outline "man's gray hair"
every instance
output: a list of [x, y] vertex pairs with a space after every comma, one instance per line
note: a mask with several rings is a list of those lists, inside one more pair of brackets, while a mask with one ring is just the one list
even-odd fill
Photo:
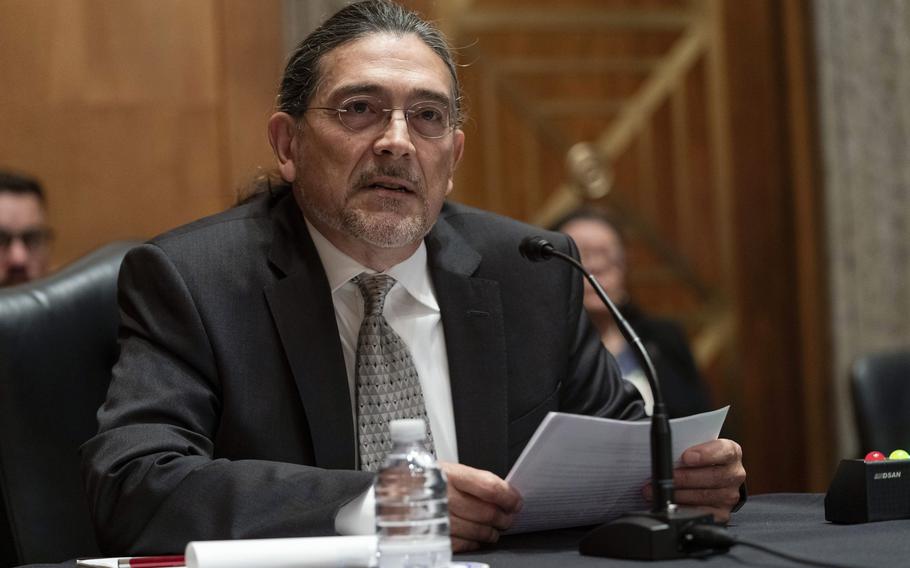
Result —
[[418, 15], [389, 0], [364, 0], [345, 7], [331, 17], [302, 41], [290, 56], [281, 81], [277, 102], [277, 109], [296, 117], [301, 115], [307, 108], [320, 80], [322, 72], [320, 65], [323, 56], [339, 46], [372, 34], [389, 33], [401, 36], [408, 34], [416, 35], [443, 60], [451, 75], [452, 81], [453, 116], [456, 124], [462, 123], [461, 90], [454, 60], [449, 45], [441, 32]]

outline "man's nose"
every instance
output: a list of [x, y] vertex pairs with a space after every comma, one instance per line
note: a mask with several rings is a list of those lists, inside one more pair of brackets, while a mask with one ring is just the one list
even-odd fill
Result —
[[27, 261], [30, 254], [28, 249], [21, 238], [13, 238], [10, 244], [6, 255], [8, 263], [13, 266], [20, 265], [24, 265]]
[[401, 157], [410, 155], [414, 149], [408, 122], [404, 111], [400, 109], [395, 109], [390, 112], [389, 120], [382, 131], [380, 136], [376, 141], [374, 147], [377, 154], [389, 154], [395, 157]]

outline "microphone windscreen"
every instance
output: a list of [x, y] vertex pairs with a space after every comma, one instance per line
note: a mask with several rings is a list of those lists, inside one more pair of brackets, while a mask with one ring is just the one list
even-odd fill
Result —
[[523, 239], [519, 247], [520, 254], [525, 258], [533, 262], [538, 262], [548, 260], [552, 255], [553, 245], [543, 238], [539, 236], [528, 236]]

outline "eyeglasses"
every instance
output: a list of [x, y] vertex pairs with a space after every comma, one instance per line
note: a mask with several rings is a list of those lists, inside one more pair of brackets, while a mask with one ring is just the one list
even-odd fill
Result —
[[344, 100], [339, 107], [310, 107], [305, 110], [317, 110], [334, 111], [340, 123], [349, 130], [356, 132], [381, 129], [387, 126], [394, 110], [402, 110], [407, 124], [412, 131], [424, 138], [435, 139], [445, 137], [453, 128], [449, 107], [442, 103], [434, 101], [419, 101], [405, 108], [400, 107], [386, 108], [382, 100], [375, 97], [361, 95]]
[[12, 233], [4, 230], [0, 230], [0, 253], [4, 254], [8, 252], [12, 244], [16, 240], [20, 240], [26, 248], [31, 252], [36, 251], [46, 246], [53, 239], [53, 233], [50, 229], [42, 228], [32, 229], [19, 233]]

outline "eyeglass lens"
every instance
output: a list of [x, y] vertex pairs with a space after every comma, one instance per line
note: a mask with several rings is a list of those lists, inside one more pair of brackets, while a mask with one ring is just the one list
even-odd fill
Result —
[[36, 250], [46, 245], [51, 237], [51, 233], [46, 229], [35, 229], [17, 233], [11, 233], [0, 229], [0, 251], [5, 251], [10, 248], [14, 240], [19, 239], [28, 250]]
[[[382, 100], [371, 97], [361, 96], [345, 100], [337, 110], [339, 119], [346, 128], [355, 131], [360, 131], [387, 123], [394, 108], [384, 108]], [[432, 101], [424, 101], [415, 103], [406, 109], [402, 109], [408, 124], [417, 134], [427, 138], [439, 138], [444, 136], [450, 128], [449, 110], [445, 105]]]

